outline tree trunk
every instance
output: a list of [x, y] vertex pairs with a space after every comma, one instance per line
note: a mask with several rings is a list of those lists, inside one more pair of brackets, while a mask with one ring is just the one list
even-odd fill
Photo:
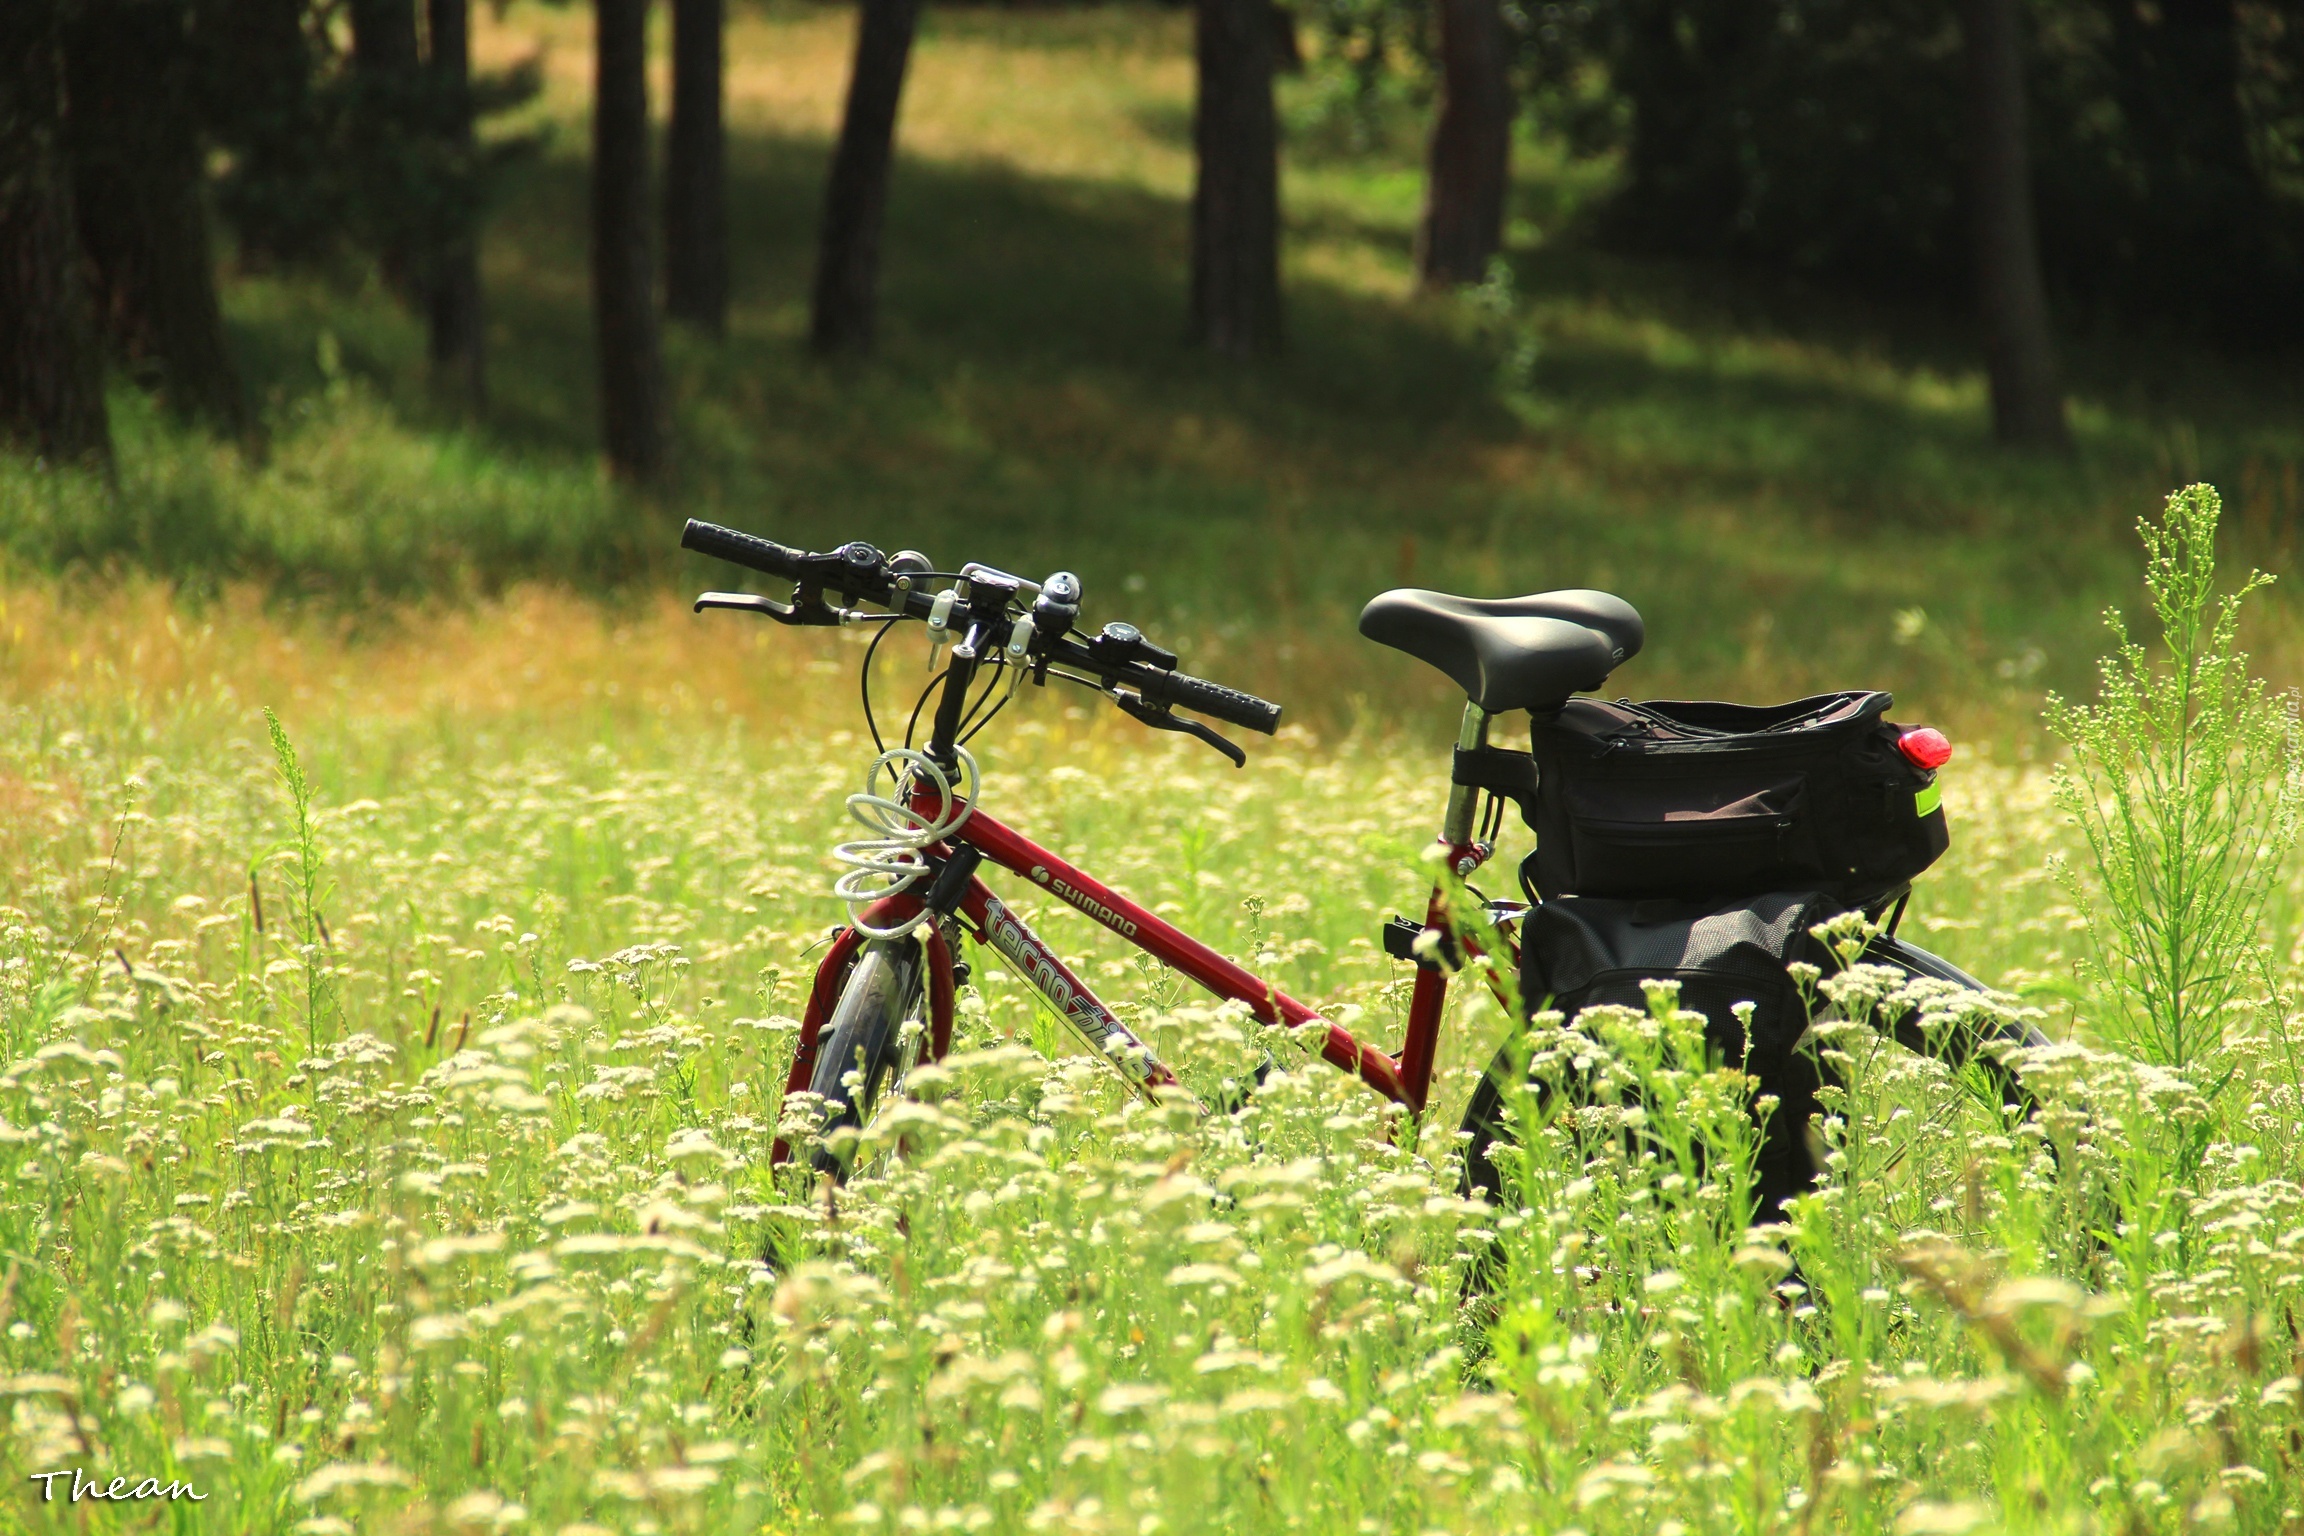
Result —
[[1189, 337], [1220, 355], [1241, 357], [1277, 351], [1283, 338], [1278, 256], [1278, 146], [1273, 94], [1273, 33], [1268, 0], [1196, 0], [1197, 91], [1193, 124], [1197, 169], [1192, 208], [1192, 260]]
[[653, 481], [664, 471], [667, 435], [663, 376], [653, 299], [645, 46], [648, 0], [595, 0], [597, 34], [592, 197], [592, 262], [604, 440], [611, 469], [618, 477], [637, 482]]
[[[478, 261], [479, 247], [477, 221], [469, 206], [459, 206], [447, 221], [431, 259], [429, 302], [429, 356], [436, 382], [459, 390], [475, 409], [485, 403], [485, 319]], [[442, 130], [453, 158], [468, 163], [473, 152], [469, 43], [470, 0], [429, 0], [430, 68], [437, 82], [443, 107]]]
[[405, 299], [420, 302], [424, 296], [423, 255], [417, 238], [419, 192], [408, 183], [415, 170], [405, 142], [421, 119], [419, 99], [424, 87], [417, 42], [416, 0], [349, 0], [355, 82], [354, 144], [363, 217], [377, 241], [377, 255], [386, 283]]
[[1303, 73], [1306, 63], [1298, 27], [1298, 17], [1289, 5], [1271, 3], [1269, 7], [1273, 32], [1274, 66], [1277, 73], [1298, 77]]
[[1971, 88], [1970, 204], [1977, 297], [1984, 326], [1996, 438], [2006, 443], [2068, 452], [2070, 446], [2062, 397], [2057, 380], [2035, 233], [2017, 0], [1964, 0], [1964, 29]]
[[81, 243], [88, 257], [100, 328], [116, 351], [180, 413], [237, 434], [248, 429], [247, 409], [226, 344], [203, 196], [201, 149], [191, 102], [190, 54], [184, 0], [81, 0], [64, 32], [68, 113], [66, 127]]
[[919, 0], [862, 0], [854, 62], [841, 134], [828, 182], [814, 298], [812, 343], [822, 353], [869, 350], [875, 333], [878, 266], [900, 97], [919, 10]]
[[667, 159], [665, 209], [666, 308], [670, 314], [716, 337], [725, 333], [729, 278], [727, 242], [723, 105], [723, 0], [673, 0], [673, 95]]
[[1438, 10], [1442, 79], [1441, 101], [1430, 149], [1427, 199], [1418, 236], [1418, 268], [1427, 290], [1483, 281], [1491, 259], [1501, 250], [1509, 182], [1509, 158], [1514, 106], [1509, 77], [1505, 28], [1498, 0], [1440, 0]]
[[111, 455], [100, 353], [84, 289], [70, 178], [62, 142], [62, 63], [55, 5], [49, 0], [9, 0], [0, 6], [0, 435], [55, 461], [110, 465]]

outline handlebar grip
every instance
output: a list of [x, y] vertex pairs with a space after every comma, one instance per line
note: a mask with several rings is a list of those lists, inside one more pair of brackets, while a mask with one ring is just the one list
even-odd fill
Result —
[[681, 541], [682, 547], [768, 575], [797, 581], [801, 579], [803, 552], [736, 530], [690, 518], [686, 523]]
[[1180, 673], [1153, 671], [1143, 676], [1138, 687], [1151, 702], [1181, 707], [1247, 729], [1266, 734], [1274, 734], [1282, 716], [1281, 706], [1228, 687]]

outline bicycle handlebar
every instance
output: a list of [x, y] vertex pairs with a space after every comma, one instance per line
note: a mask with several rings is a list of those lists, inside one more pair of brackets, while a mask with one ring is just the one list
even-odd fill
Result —
[[686, 523], [681, 540], [682, 548], [700, 553], [768, 575], [796, 581], [802, 579], [803, 553], [747, 533], [690, 518]]
[[[851, 544], [830, 555], [805, 552], [736, 530], [690, 518], [683, 531], [681, 547], [767, 575], [810, 586], [828, 587], [907, 617], [928, 618], [935, 596], [919, 587], [899, 588], [888, 562], [868, 546]], [[1125, 683], [1135, 687], [1146, 703], [1160, 708], [1179, 707], [1249, 730], [1272, 735], [1280, 722], [1283, 707], [1230, 687], [1138, 660], [1114, 661], [1097, 656], [1090, 646], [1067, 634], [1035, 635], [1032, 647], [1038, 661], [1052, 661], [1097, 675], [1109, 686]], [[1014, 623], [1003, 619], [986, 639], [994, 645], [1006, 645]]]
[[1159, 672], [1141, 686], [1142, 693], [1152, 703], [1178, 706], [1264, 734], [1274, 733], [1282, 715], [1281, 706], [1220, 684], [1175, 672]]

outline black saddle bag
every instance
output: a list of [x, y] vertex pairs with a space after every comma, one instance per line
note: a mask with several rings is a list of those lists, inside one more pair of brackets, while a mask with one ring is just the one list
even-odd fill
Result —
[[1614, 703], [1579, 698], [1533, 724], [1532, 752], [1541, 775], [1530, 818], [1539, 842], [1523, 869], [1524, 882], [1545, 901], [1563, 895], [1628, 898], [1724, 896], [1804, 887], [1830, 895], [1849, 908], [1874, 907], [1900, 892], [1948, 848], [1948, 834], [1933, 771], [1915, 766], [1898, 746], [1903, 730], [1884, 719], [1891, 694], [1844, 691], [1771, 707], [1699, 702]]
[[[1832, 896], [1812, 891], [1764, 893], [1729, 904], [1565, 898], [1531, 908], [1522, 927], [1522, 989], [1528, 1008], [1556, 1007], [1571, 1020], [1587, 1008], [1613, 1003], [1646, 1012], [1644, 980], [1678, 981], [1681, 1007], [1706, 1016], [1708, 1045], [1725, 1062], [1738, 1063], [1759, 1082], [1757, 1092], [1781, 1101], [1765, 1122], [1756, 1173], [1759, 1220], [1774, 1219], [1784, 1200], [1812, 1186], [1816, 1171], [1805, 1138], [1821, 1082], [1815, 1057], [1796, 1048], [1808, 1025], [1806, 1008], [1786, 968], [1792, 960], [1826, 960], [1809, 929], [1846, 909]], [[1749, 1041], [1732, 1011], [1740, 1001], [1755, 1004]]]

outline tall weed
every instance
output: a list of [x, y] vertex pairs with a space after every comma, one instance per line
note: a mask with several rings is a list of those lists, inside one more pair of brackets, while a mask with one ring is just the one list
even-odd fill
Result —
[[2213, 486], [2196, 484], [2169, 496], [2160, 519], [2138, 521], [2146, 556], [2145, 586], [2160, 633], [2157, 652], [2134, 638], [2116, 609], [2105, 616], [2118, 645], [2101, 663], [2098, 701], [2081, 705], [2050, 695], [2046, 721], [2071, 752], [2056, 780], [2056, 803], [2080, 826], [2089, 847], [2090, 870], [2060, 862], [2059, 874], [2087, 922], [2091, 953], [2083, 968], [2095, 985], [2099, 1029], [2122, 1049], [2170, 1068], [2225, 1071], [2226, 1023], [2262, 971], [2260, 918], [2304, 808], [2304, 750], [2294, 693], [2272, 694], [2236, 642], [2243, 603], [2273, 579], [2258, 570], [2220, 601], [2214, 594], [2214, 541], [2222, 503]]
[[[304, 1006], [307, 1046], [316, 1050], [322, 1017], [331, 1011], [332, 998], [326, 952], [334, 947], [322, 910], [322, 859], [315, 831], [312, 786], [284, 726], [268, 706], [262, 710], [275, 760], [295, 811], [293, 837], [274, 851], [292, 859], [290, 913], [304, 985]], [[261, 859], [251, 874], [251, 905], [256, 899]]]

